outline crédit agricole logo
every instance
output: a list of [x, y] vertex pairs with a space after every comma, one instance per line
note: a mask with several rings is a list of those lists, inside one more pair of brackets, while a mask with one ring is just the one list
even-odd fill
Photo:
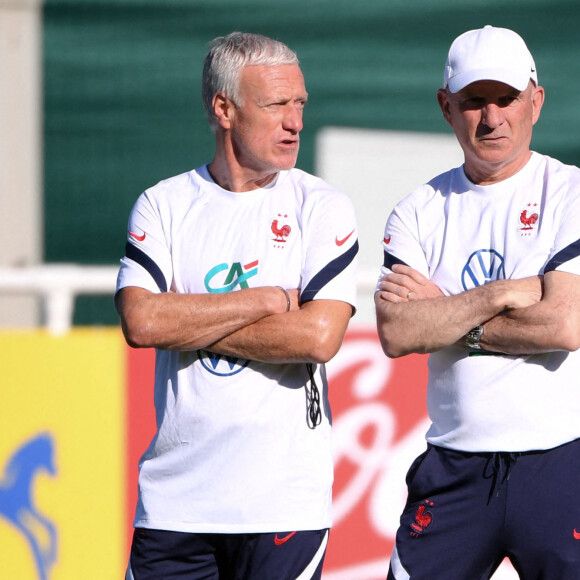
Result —
[[[235, 290], [239, 286], [240, 290], [249, 288], [247, 281], [258, 273], [258, 260], [253, 261], [244, 265], [239, 262], [234, 262], [233, 264], [223, 263], [217, 265], [209, 270], [204, 279], [204, 283], [206, 290], [210, 293], [223, 293]], [[234, 357], [225, 357], [219, 354], [204, 350], [198, 350], [198, 357], [203, 367], [209, 372], [214, 375], [221, 376], [231, 376], [238, 373], [249, 364], [249, 360], [241, 360]]]
[[[226, 263], [219, 264], [209, 270], [204, 279], [204, 283], [206, 290], [210, 293], [225, 293], [233, 290], [238, 286], [243, 289], [248, 288], [247, 280], [258, 273], [258, 259], [243, 266], [240, 262], [234, 262], [231, 266]], [[224, 279], [221, 275], [227, 270], [228, 272]]]

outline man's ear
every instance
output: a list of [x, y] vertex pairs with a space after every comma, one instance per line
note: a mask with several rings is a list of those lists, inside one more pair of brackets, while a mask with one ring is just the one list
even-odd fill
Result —
[[214, 96], [212, 102], [214, 114], [218, 123], [221, 127], [226, 129], [230, 128], [232, 116], [235, 110], [234, 103], [222, 92], [218, 92]]
[[451, 122], [450, 107], [450, 100], [449, 93], [444, 89], [439, 89], [437, 92], [437, 100], [443, 115], [448, 124], [452, 126]]
[[532, 94], [533, 120], [533, 125], [538, 121], [545, 97], [545, 92], [543, 86], [532, 86]]

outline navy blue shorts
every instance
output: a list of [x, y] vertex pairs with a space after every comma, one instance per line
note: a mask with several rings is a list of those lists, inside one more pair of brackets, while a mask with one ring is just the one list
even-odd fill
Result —
[[134, 532], [126, 580], [171, 580], [176, 579], [199, 580], [320, 580], [328, 537], [328, 530], [249, 534], [215, 534], [187, 533], [136, 528]]
[[523, 580], [580, 580], [580, 439], [550, 450], [520, 453], [464, 453], [432, 446], [414, 461], [407, 475], [408, 499], [401, 518], [387, 580], [488, 580], [506, 556]]

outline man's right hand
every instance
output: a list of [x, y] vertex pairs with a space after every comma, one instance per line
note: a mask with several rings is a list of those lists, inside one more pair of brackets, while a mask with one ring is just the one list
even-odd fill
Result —
[[542, 299], [543, 291], [543, 276], [533, 276], [525, 278], [519, 279], [500, 280], [490, 283], [499, 292], [498, 299], [502, 302], [503, 306], [502, 310], [510, 310], [523, 308], [531, 306], [537, 303]]
[[400, 264], [395, 264], [392, 268], [393, 273], [384, 275], [379, 284], [380, 292], [379, 298], [390, 302], [397, 303], [412, 300], [417, 300], [442, 296], [444, 295], [440, 288], [416, 270], [408, 266]]

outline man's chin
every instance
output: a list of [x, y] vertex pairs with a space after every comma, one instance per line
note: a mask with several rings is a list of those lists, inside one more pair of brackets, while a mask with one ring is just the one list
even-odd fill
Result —
[[277, 165], [278, 170], [289, 170], [295, 167], [297, 160], [297, 156], [284, 160], [281, 160]]

